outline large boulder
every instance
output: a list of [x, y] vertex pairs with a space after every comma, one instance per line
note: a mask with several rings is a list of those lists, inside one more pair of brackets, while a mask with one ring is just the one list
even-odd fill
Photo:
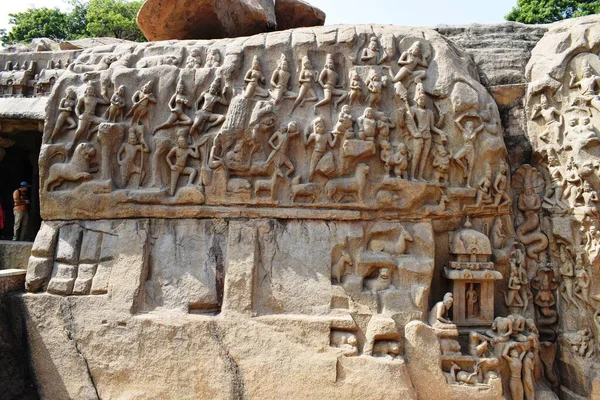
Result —
[[277, 0], [275, 3], [275, 11], [277, 23], [277, 30], [283, 30], [297, 28], [301, 27], [320, 26], [324, 25], [325, 21], [326, 15], [323, 11], [301, 0]]

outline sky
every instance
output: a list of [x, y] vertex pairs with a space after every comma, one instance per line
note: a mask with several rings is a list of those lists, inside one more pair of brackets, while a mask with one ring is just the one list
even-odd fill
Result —
[[[326, 12], [327, 16], [326, 24], [390, 24], [412, 26], [434, 26], [444, 24], [457, 25], [473, 23], [499, 23], [517, 2], [517, 0], [406, 0], [307, 0], [312, 4]], [[6, 0], [0, 0], [0, 29], [9, 28], [8, 21], [8, 14], [23, 11], [31, 7], [58, 7], [64, 9], [69, 9], [64, 0], [26, 0], [22, 1]]]

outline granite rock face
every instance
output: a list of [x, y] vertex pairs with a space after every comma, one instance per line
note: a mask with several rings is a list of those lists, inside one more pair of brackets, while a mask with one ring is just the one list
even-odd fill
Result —
[[325, 13], [319, 9], [302, 0], [277, 0], [275, 3], [275, 11], [278, 30], [284, 30], [303, 27], [318, 26], [324, 25], [326, 17]]

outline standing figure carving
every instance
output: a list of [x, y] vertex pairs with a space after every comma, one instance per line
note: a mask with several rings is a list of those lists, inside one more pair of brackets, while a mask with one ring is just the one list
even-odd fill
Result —
[[314, 146], [310, 160], [309, 175], [309, 180], [313, 179], [319, 163], [324, 156], [328, 148], [329, 147], [333, 148], [337, 141], [337, 136], [326, 131], [325, 123], [323, 117], [318, 117], [313, 122], [313, 132], [304, 136], [304, 143], [307, 147], [310, 143], [314, 142]]
[[114, 123], [123, 119], [125, 104], [125, 86], [121, 85], [113, 95], [110, 100], [110, 104], [105, 114], [106, 119], [110, 122]]
[[53, 139], [58, 135], [65, 129], [73, 129], [77, 127], [77, 123], [73, 117], [72, 114], [74, 110], [77, 105], [77, 97], [75, 92], [73, 88], [69, 87], [66, 92], [65, 97], [61, 99], [58, 109], [59, 113], [55, 126], [48, 140], [48, 144], [52, 144]]
[[[197, 159], [201, 158], [197, 147], [190, 148], [187, 143], [185, 128], [178, 131], [177, 146], [172, 148], [165, 158], [171, 170], [171, 177], [169, 195], [174, 196], [178, 180], [181, 175], [189, 175], [188, 185], [192, 185], [197, 174], [197, 170], [194, 168], [186, 166], [189, 155], [190, 156]], [[175, 162], [173, 162], [173, 157], [175, 158]]]
[[478, 134], [484, 130], [484, 124], [480, 124], [477, 128], [472, 120], [467, 120], [463, 126], [462, 121], [465, 116], [465, 114], [454, 121], [456, 125], [463, 136], [463, 146], [454, 154], [453, 159], [460, 167], [463, 172], [463, 179], [466, 179], [466, 186], [471, 188], [471, 179], [474, 167], [475, 153], [475, 140]]

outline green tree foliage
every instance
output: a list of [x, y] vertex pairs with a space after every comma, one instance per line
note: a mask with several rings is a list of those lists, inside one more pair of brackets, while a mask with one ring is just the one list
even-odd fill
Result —
[[600, 0], [518, 0], [517, 4], [505, 18], [510, 21], [522, 22], [527, 24], [548, 23], [570, 18], [600, 13]]
[[47, 37], [56, 40], [69, 40], [90, 37], [110, 37], [138, 41], [146, 40], [136, 25], [136, 16], [144, 0], [65, 0], [71, 7], [71, 11], [64, 12], [57, 8], [31, 8], [21, 13], [9, 14], [9, 24], [14, 25], [9, 32], [0, 32], [0, 38], [5, 44], [19, 42], [27, 42], [34, 38]]

